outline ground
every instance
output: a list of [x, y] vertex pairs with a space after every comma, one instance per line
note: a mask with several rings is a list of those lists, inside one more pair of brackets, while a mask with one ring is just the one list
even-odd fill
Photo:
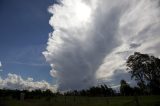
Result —
[[134, 96], [130, 96], [108, 97], [82, 97], [66, 96], [68, 97], [62, 96], [58, 96], [60, 97], [47, 98], [35, 99], [19, 100], [15, 100], [11, 98], [1, 100], [0, 106], [160, 106], [160, 96], [137, 96], [139, 97]]

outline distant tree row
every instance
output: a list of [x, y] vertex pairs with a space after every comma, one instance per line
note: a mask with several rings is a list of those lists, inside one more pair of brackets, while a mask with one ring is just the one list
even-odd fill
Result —
[[79, 91], [75, 90], [73, 91], [69, 91], [65, 93], [64, 94], [64, 95], [69, 96], [111, 96], [115, 95], [116, 91], [114, 91], [111, 87], [110, 89], [107, 85], [103, 84], [105, 85], [95, 86], [97, 87], [92, 87], [88, 89], [85, 90], [85, 89]]
[[56, 95], [56, 93], [54, 93], [49, 90], [44, 91], [40, 90], [29, 91], [27, 90], [19, 91], [21, 90], [13, 90], [5, 89], [1, 89], [0, 92], [0, 98], [7, 98], [20, 99], [21, 95], [24, 94], [24, 98], [27, 99], [38, 99], [44, 97], [52, 97]]

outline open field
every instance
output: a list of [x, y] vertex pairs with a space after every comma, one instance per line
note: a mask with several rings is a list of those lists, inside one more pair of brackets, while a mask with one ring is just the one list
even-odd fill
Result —
[[46, 98], [41, 99], [23, 100], [15, 100], [10, 98], [4, 100], [4, 99], [0, 101], [0, 106], [160, 106], [160, 96], [143, 96], [135, 97], [131, 96], [123, 97], [122, 96], [116, 97], [80, 97], [66, 96], [68, 97], [62, 96], [58, 96], [60, 97]]

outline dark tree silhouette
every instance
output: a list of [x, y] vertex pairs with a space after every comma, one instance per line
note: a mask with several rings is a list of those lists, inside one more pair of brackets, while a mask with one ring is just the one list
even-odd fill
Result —
[[147, 92], [149, 87], [149, 91], [155, 94], [160, 93], [160, 59], [153, 56], [151, 56], [147, 54], [142, 54], [138, 52], [135, 52], [134, 55], [129, 56], [129, 57], [127, 61], [127, 66], [130, 71], [129, 72], [131, 73], [131, 77], [136, 79], [135, 80], [139, 83], [137, 83], [141, 89], [146, 90], [147, 88]]
[[75, 90], [73, 91], [69, 91], [65, 93], [64, 94], [64, 95], [69, 96], [114, 96], [115, 94], [114, 90], [113, 89], [108, 87], [108, 86], [104, 84], [104, 85], [95, 86], [85, 90], [84, 89], [79, 91]]
[[133, 95], [132, 92], [133, 94], [132, 89], [128, 83], [124, 80], [121, 80], [120, 85], [121, 83], [120, 88], [120, 93], [124, 96]]

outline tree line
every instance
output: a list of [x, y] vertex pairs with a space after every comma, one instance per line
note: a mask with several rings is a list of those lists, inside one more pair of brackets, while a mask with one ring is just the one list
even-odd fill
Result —
[[40, 90], [35, 90], [31, 91], [25, 90], [16, 90], [4, 89], [0, 89], [0, 96], [1, 100], [3, 98], [8, 98], [9, 99], [10, 98], [20, 100], [22, 95], [24, 95], [24, 98], [27, 99], [39, 99], [43, 97], [52, 97], [56, 95], [56, 94], [52, 92], [49, 90], [44, 91]]

